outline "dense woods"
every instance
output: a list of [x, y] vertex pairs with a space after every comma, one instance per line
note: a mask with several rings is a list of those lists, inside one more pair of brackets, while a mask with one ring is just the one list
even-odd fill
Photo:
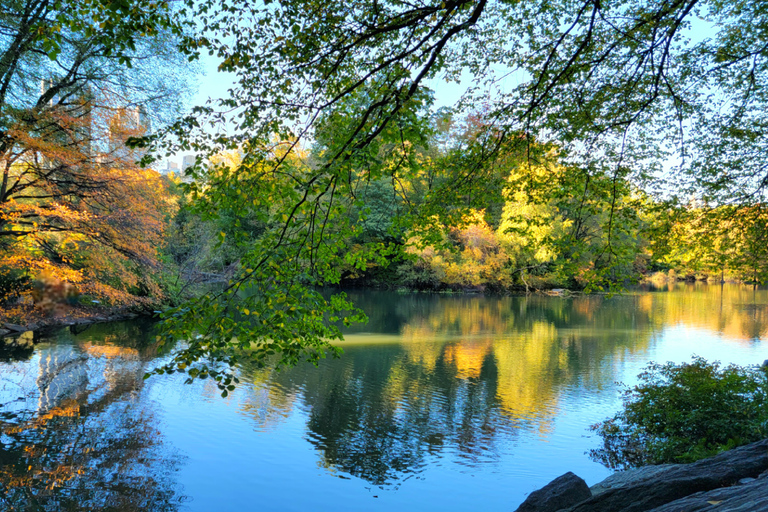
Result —
[[[0, 16], [0, 165], [0, 286], [4, 320], [19, 322], [40, 308], [40, 289], [56, 289], [70, 302], [164, 311], [166, 338], [192, 340], [162, 371], [184, 371], [192, 378], [214, 376], [224, 394], [235, 382], [224, 368], [245, 357], [260, 362], [278, 352], [284, 362], [321, 358], [340, 335], [338, 323], [365, 319], [343, 293], [327, 293], [328, 288], [368, 286], [437, 291], [464, 290], [504, 293], [566, 288], [590, 292], [619, 290], [641, 280], [709, 279], [762, 283], [768, 278], [764, 132], [766, 52], [762, 6], [732, 2], [518, 2], [462, 0], [447, 2], [247, 2], [237, 6], [215, 0], [188, 2], [12, 0]], [[188, 65], [207, 53], [235, 78], [228, 96], [182, 113], [192, 74]], [[198, 157], [182, 180], [155, 173], [153, 159], [190, 152]], [[440, 83], [461, 80], [469, 88], [453, 107], [440, 106]]]

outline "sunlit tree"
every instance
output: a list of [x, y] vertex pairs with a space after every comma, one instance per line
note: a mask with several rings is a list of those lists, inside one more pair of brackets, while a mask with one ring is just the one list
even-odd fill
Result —
[[176, 47], [182, 35], [182, 26], [173, 20], [167, 3], [134, 2], [106, 6], [99, 2], [64, 2], [44, 0], [6, 1], [0, 20], [0, 263], [5, 301], [26, 289], [28, 279], [43, 276], [79, 284], [84, 292], [101, 299], [124, 303], [138, 296], [158, 295], [158, 286], [149, 276], [157, 265], [157, 254], [169, 205], [160, 176], [136, 165], [143, 154], [125, 146], [130, 138], [146, 135], [150, 126], [169, 122], [183, 104], [188, 80], [180, 70], [186, 60]]
[[[220, 69], [234, 73], [235, 83], [228, 98], [176, 123], [168, 132], [180, 138], [167, 145], [169, 151], [192, 148], [211, 155], [237, 147], [245, 151], [241, 168], [209, 193], [202, 205], [218, 202], [279, 204], [269, 212], [270, 231], [242, 261], [242, 269], [225, 293], [169, 314], [188, 327], [170, 326], [169, 335], [200, 340], [165, 369], [189, 370], [191, 363], [209, 355], [213, 362], [232, 363], [255, 346], [248, 356], [261, 359], [274, 350], [285, 351], [290, 362], [300, 355], [314, 358], [328, 346], [323, 338], [335, 334], [304, 323], [331, 303], [315, 294], [314, 285], [337, 282], [338, 259], [355, 227], [344, 223], [363, 168], [369, 180], [398, 178], [403, 166], [371, 166], [385, 146], [399, 140], [407, 155], [414, 118], [426, 105], [428, 81], [443, 77], [453, 81], [467, 71], [475, 82], [458, 106], [457, 117], [482, 107], [483, 121], [466, 146], [438, 163], [443, 182], [424, 180], [433, 185], [417, 209], [406, 214], [411, 230], [427, 242], [439, 242], [441, 225], [455, 225], [470, 209], [499, 204], [498, 167], [513, 140], [530, 149], [539, 144], [558, 146], [564, 168], [577, 170], [569, 190], [582, 188], [582, 195], [554, 196], [559, 212], [573, 222], [571, 240], [577, 244], [562, 260], [586, 263], [582, 278], [599, 286], [631, 263], [635, 221], [630, 205], [638, 186], [652, 193], [695, 197], [710, 204], [747, 206], [763, 200], [765, 192], [764, 132], [766, 53], [763, 6], [757, 3], [707, 1], [629, 2], [515, 2], [479, 0], [427, 1], [413, 4], [387, 1], [246, 3], [237, 6], [209, 0], [192, 4], [200, 32], [189, 46], [207, 49], [221, 59]], [[295, 147], [322, 140], [324, 157], [298, 174], [286, 158], [276, 158], [263, 148], [277, 133], [280, 140], [296, 141]], [[262, 175], [255, 175], [244, 196], [236, 193], [235, 178], [265, 164], [281, 185], [260, 187]], [[241, 301], [236, 290], [253, 282], [260, 288], [260, 307]], [[202, 127], [230, 118], [233, 136], [212, 135]], [[381, 251], [356, 251], [354, 265], [364, 266]], [[338, 112], [332, 131], [321, 122]], [[204, 180], [202, 166], [190, 174]], [[338, 302], [334, 314], [349, 307]], [[504, 89], [502, 77], [514, 77]], [[248, 321], [235, 322], [236, 311]]]

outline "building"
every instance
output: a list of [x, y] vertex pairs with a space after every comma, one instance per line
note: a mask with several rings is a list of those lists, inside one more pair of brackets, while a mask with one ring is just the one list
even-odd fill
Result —
[[145, 150], [129, 148], [125, 142], [132, 137], [140, 137], [151, 133], [151, 121], [145, 108], [140, 105], [136, 106], [120, 108], [111, 118], [109, 124], [109, 145], [108, 152], [112, 160], [120, 160], [134, 162], [140, 160], [145, 154]]
[[[48, 143], [54, 142], [70, 151], [74, 150], [87, 158], [92, 156], [95, 132], [93, 111], [94, 95], [87, 83], [77, 87], [61, 88], [54, 78], [40, 80], [40, 98], [46, 100], [43, 104], [46, 114], [44, 125], [38, 135]], [[46, 166], [54, 165], [45, 153], [42, 157]]]
[[[145, 136], [151, 133], [151, 118], [146, 108], [142, 105], [120, 106], [109, 99], [108, 95], [97, 96], [87, 84], [65, 87], [61, 87], [60, 80], [53, 76], [40, 81], [40, 97], [46, 110], [46, 132], [39, 135], [47, 142], [55, 142], [68, 151], [70, 161], [74, 158], [74, 152], [79, 153], [80, 164], [90, 161], [102, 165], [123, 165], [132, 166], [145, 155], [145, 150], [138, 148], [130, 148], [125, 144], [129, 138]], [[52, 158], [43, 155], [44, 165], [49, 166], [55, 165]]]
[[185, 172], [186, 170], [194, 165], [196, 161], [196, 156], [194, 155], [186, 155], [183, 157], [182, 164], [182, 172]]

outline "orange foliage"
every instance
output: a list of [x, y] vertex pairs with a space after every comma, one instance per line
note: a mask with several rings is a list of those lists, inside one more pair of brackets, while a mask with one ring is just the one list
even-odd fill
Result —
[[[124, 146], [125, 138], [142, 134], [143, 128], [126, 123], [125, 109], [110, 107], [101, 110], [114, 118], [107, 123], [112, 130], [100, 140], [93, 132], [99, 110], [84, 99], [82, 103], [66, 107], [57, 105], [42, 109], [38, 118], [21, 120], [7, 132], [9, 140], [0, 156], [0, 280], [8, 282], [35, 279], [56, 283], [63, 287], [76, 284], [80, 292], [102, 302], [125, 305], [140, 304], [161, 298], [163, 292], [152, 277], [158, 266], [158, 248], [162, 242], [166, 219], [175, 205], [161, 176], [152, 170], [139, 168], [133, 163], [140, 155]], [[29, 286], [23, 284], [5, 294], [18, 296], [17, 303], [31, 302]], [[96, 150], [100, 143], [103, 148], [108, 142], [109, 150]]]
[[138, 350], [132, 348], [113, 345], [95, 345], [87, 342], [81, 344], [80, 347], [84, 352], [93, 357], [104, 357], [108, 359], [118, 358], [130, 360], [131, 359], [138, 359], [139, 355]]

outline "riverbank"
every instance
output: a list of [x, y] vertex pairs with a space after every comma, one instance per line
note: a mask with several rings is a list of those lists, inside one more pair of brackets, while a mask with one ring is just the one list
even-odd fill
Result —
[[118, 307], [94, 306], [63, 306], [47, 312], [37, 310], [31, 307], [13, 312], [15, 317], [19, 318], [18, 323], [0, 318], [0, 336], [10, 336], [24, 332], [59, 328], [78, 325], [127, 320], [149, 315], [149, 313], [137, 311], [133, 308], [124, 306]]
[[668, 464], [644, 467], [617, 473], [590, 488], [582, 479], [570, 472], [559, 477], [540, 489], [531, 493], [515, 512], [670, 512], [684, 510], [688, 512], [715, 510], [724, 511], [735, 510], [768, 511], [768, 438], [721, 453], [715, 456], [688, 464]]

